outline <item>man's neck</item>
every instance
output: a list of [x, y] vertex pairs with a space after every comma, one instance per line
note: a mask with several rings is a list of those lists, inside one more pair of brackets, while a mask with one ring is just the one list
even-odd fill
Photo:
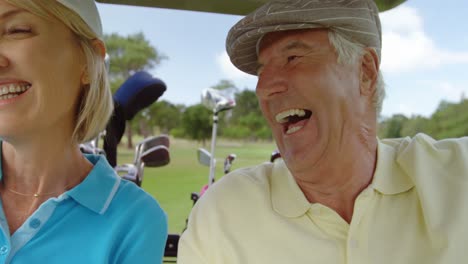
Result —
[[[312, 203], [320, 203], [336, 211], [346, 222], [350, 223], [353, 215], [354, 204], [357, 197], [372, 181], [377, 159], [377, 139], [376, 138], [364, 144], [356, 144], [363, 147], [359, 147], [349, 150], [347, 154], [343, 153], [342, 158], [339, 162], [335, 161], [320, 167], [306, 175], [294, 175], [295, 179], [308, 201]], [[311, 181], [307, 179], [316, 179]]]

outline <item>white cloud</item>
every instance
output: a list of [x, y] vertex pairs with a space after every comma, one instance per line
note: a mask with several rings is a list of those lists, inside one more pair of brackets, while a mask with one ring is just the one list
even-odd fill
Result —
[[231, 80], [238, 81], [252, 80], [255, 81], [256, 77], [245, 73], [236, 68], [231, 62], [228, 55], [226, 51], [225, 51], [220, 54], [217, 55], [216, 60], [217, 63], [220, 67], [222, 71], [226, 78]]
[[416, 70], [435, 68], [445, 64], [468, 63], [468, 51], [464, 52], [456, 52], [440, 49], [429, 36], [425, 33], [423, 19], [416, 9], [402, 5], [401, 6], [381, 14], [383, 33], [382, 66], [382, 70], [386, 72], [406, 72]]
[[416, 111], [417, 110], [407, 104], [399, 103], [397, 109], [398, 109], [397, 112], [398, 113], [404, 114], [405, 116], [409, 116], [413, 115]]
[[421, 81], [422, 85], [428, 88], [428, 92], [433, 94], [438, 95], [438, 98], [452, 102], [459, 102], [463, 96], [465, 99], [468, 94], [468, 83], [458, 82], [441, 81], [431, 80]]
[[447, 82], [443, 82], [439, 84], [439, 88], [442, 92], [445, 98], [450, 101], [459, 101], [467, 89], [463, 87], [459, 86]]

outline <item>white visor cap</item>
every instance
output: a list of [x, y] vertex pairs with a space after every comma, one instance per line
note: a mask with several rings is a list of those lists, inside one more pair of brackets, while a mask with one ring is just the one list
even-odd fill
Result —
[[94, 32], [101, 40], [103, 37], [103, 33], [101, 21], [99, 13], [96, 4], [94, 0], [56, 0], [79, 15], [83, 20]]

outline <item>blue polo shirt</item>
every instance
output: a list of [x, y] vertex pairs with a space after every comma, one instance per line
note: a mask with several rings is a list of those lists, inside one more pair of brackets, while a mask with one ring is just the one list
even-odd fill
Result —
[[[86, 155], [89, 161], [95, 166], [83, 182], [58, 197], [49, 199], [40, 206], [11, 237], [2, 204], [0, 212], [0, 263], [26, 264], [37, 263], [59, 264], [68, 263], [144, 263], [161, 263], [167, 236], [167, 220], [165, 214], [155, 199], [131, 182], [121, 179], [113, 170], [104, 157], [93, 155]], [[0, 180], [3, 173], [0, 169]]]

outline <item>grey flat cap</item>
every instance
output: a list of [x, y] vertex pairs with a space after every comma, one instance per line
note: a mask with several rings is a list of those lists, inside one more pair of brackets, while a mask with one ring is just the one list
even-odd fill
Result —
[[373, 0], [272, 0], [245, 17], [232, 27], [227, 36], [226, 45], [227, 52], [233, 64], [241, 70], [252, 75], [256, 75], [257, 63], [257, 45], [262, 36], [267, 33], [279, 31], [302, 29], [327, 28], [334, 30], [350, 41], [363, 44], [364, 46], [375, 48], [380, 62], [381, 52], [381, 26], [377, 8]]

